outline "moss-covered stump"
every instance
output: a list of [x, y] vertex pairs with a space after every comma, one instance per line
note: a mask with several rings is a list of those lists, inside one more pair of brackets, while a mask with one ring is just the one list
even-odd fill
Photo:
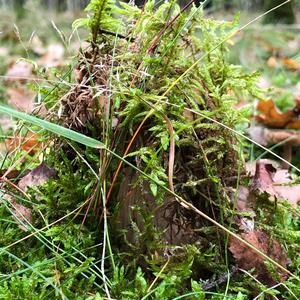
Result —
[[[165, 3], [156, 9], [153, 1], [148, 1], [142, 11], [136, 7], [121, 3], [119, 8], [105, 1], [93, 0], [88, 8], [90, 18], [76, 21], [75, 26], [87, 25], [92, 33], [89, 47], [81, 51], [75, 74], [77, 85], [62, 98], [63, 110], [62, 121], [70, 127], [105, 142], [109, 148], [131, 164], [124, 162], [120, 172], [117, 167], [120, 161], [111, 154], [101, 150], [101, 171], [109, 188], [107, 203], [110, 214], [111, 229], [120, 251], [127, 249], [127, 257], [150, 262], [152, 258], [169, 253], [180, 246], [195, 245], [204, 252], [208, 250], [210, 242], [219, 245], [211, 264], [219, 264], [220, 270], [224, 269], [225, 240], [223, 234], [206, 220], [180, 204], [175, 194], [179, 195], [194, 206], [226, 226], [232, 215], [230, 201], [226, 191], [235, 186], [239, 173], [243, 168], [243, 162], [240, 156], [240, 141], [232, 130], [243, 121], [243, 112], [233, 107], [241, 97], [257, 93], [253, 83], [256, 75], [245, 75], [239, 67], [226, 63], [227, 39], [236, 28], [237, 22], [220, 22], [204, 18], [201, 8], [192, 7], [183, 11], [174, 3]], [[95, 189], [102, 185], [101, 179]]]

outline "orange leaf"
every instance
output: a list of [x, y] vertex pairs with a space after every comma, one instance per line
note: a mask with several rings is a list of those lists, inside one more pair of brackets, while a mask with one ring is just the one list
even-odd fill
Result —
[[298, 119], [300, 107], [300, 100], [296, 100], [294, 109], [288, 111], [283, 113], [276, 107], [275, 103], [271, 100], [264, 101], [259, 101], [257, 106], [257, 110], [262, 113], [255, 117], [257, 121], [266, 125], [272, 128], [283, 128], [296, 129], [300, 129], [300, 120]]
[[281, 61], [284, 66], [291, 70], [296, 71], [300, 70], [300, 62], [296, 60], [287, 58], [283, 58], [282, 61]]
[[16, 136], [12, 138], [7, 139], [6, 142], [7, 147], [10, 153], [18, 148], [20, 148], [25, 151], [30, 155], [34, 155], [41, 147], [41, 142], [38, 141], [39, 137], [40, 136], [34, 133], [30, 132], [24, 137]]

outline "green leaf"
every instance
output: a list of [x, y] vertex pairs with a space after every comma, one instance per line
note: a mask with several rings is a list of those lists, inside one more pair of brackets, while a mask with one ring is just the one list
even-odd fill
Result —
[[156, 183], [155, 182], [151, 182], [150, 184], [150, 188], [152, 193], [154, 197], [157, 196], [157, 192], [158, 188]]
[[89, 147], [98, 149], [105, 148], [105, 145], [101, 142], [94, 139], [72, 130], [56, 124], [49, 122], [22, 112], [17, 111], [6, 106], [0, 105], [0, 112], [4, 113], [32, 124], [43, 128], [58, 135], [74, 141]]

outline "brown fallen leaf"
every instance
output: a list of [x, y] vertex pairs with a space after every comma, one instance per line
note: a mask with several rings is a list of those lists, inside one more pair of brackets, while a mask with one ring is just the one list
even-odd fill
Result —
[[284, 66], [288, 69], [294, 71], [299, 71], [300, 69], [300, 61], [293, 59], [284, 57], [279, 59], [278, 59], [273, 56], [272, 56], [267, 60], [267, 64], [270, 68], [274, 68], [279, 66], [280, 64]]
[[274, 128], [283, 128], [296, 129], [300, 129], [300, 121], [299, 117], [300, 113], [300, 100], [295, 100], [295, 107], [292, 109], [284, 113], [280, 111], [272, 100], [263, 101], [263, 100], [258, 102], [257, 109], [261, 114], [257, 115], [256, 118], [257, 121], [269, 127]]
[[1, 170], [0, 171], [0, 178], [4, 176], [5, 174], [5, 178], [9, 179], [10, 180], [15, 179], [20, 175], [20, 171], [16, 170], [13, 170], [3, 169]]
[[251, 192], [249, 188], [244, 186], [239, 186], [239, 187], [236, 191], [236, 192], [231, 195], [232, 202], [237, 211], [237, 212], [241, 213], [245, 215], [246, 213], [246, 216], [241, 215], [237, 215], [235, 218], [235, 222], [238, 226], [241, 231], [245, 232], [252, 231], [254, 228], [254, 219], [256, 215], [254, 209], [256, 200], [255, 195]]
[[[233, 255], [239, 267], [246, 270], [250, 270], [255, 268], [255, 273], [258, 280], [268, 286], [272, 286], [277, 283], [271, 272], [268, 269], [264, 262], [266, 260], [253, 250], [232, 236], [230, 239], [230, 245], [229, 249]], [[253, 230], [253, 231], [242, 233], [241, 236], [244, 240], [252, 244], [252, 245], [284, 267], [286, 267], [289, 261], [286, 253], [277, 240], [270, 238], [267, 233], [261, 230]], [[276, 271], [282, 281], [287, 280], [287, 274], [283, 273], [284, 272], [277, 267]]]
[[300, 61], [293, 59], [287, 58], [283, 58], [281, 61], [284, 66], [289, 69], [293, 71], [299, 71], [300, 69]]
[[[283, 151], [282, 152], [282, 158], [287, 161], [291, 163], [293, 153], [292, 148], [300, 146], [300, 134], [298, 131], [294, 131], [283, 129], [269, 129], [262, 126], [251, 126], [248, 130], [250, 137], [255, 141], [264, 146], [272, 145], [277, 144], [282, 144]], [[291, 166], [282, 160], [281, 164], [283, 168], [288, 168]]]
[[277, 169], [271, 164], [260, 160], [256, 164], [256, 169], [255, 174], [253, 180], [252, 187], [254, 190], [258, 190], [263, 193], [265, 192], [271, 196], [275, 197], [276, 199], [280, 199], [287, 200], [292, 206], [296, 208], [297, 204], [300, 200], [300, 184], [292, 185], [292, 181], [290, 178], [287, 170]]
[[26, 225], [32, 223], [32, 216], [31, 209], [23, 205], [16, 202], [16, 200], [12, 199], [10, 202], [12, 206], [13, 214], [14, 219], [19, 223], [18, 226], [21, 229], [26, 232], [28, 231], [28, 229]]
[[[18, 186], [22, 191], [26, 192], [29, 187], [38, 186], [43, 184], [47, 182], [51, 178], [55, 176], [56, 174], [55, 170], [48, 167], [45, 163], [41, 163], [39, 166], [32, 170], [27, 174], [19, 181]], [[11, 204], [14, 218], [18, 223], [19, 228], [24, 231], [28, 231], [27, 224], [32, 222], [32, 216], [31, 209], [23, 205], [18, 203], [12, 196], [8, 196], [7, 199]]]
[[33, 65], [25, 61], [17, 61], [10, 65], [10, 66], [7, 71], [6, 75], [7, 77], [7, 81], [15, 81], [26, 82], [26, 80], [32, 78], [33, 76]]
[[23, 88], [12, 88], [7, 90], [7, 93], [9, 97], [8, 102], [10, 105], [21, 111], [28, 112], [32, 112], [34, 108], [34, 102], [36, 95], [36, 93], [26, 89], [22, 87]]
[[37, 186], [41, 185], [48, 181], [50, 178], [55, 177], [56, 173], [57, 172], [53, 169], [49, 168], [45, 163], [41, 163], [40, 165], [31, 171], [20, 180], [18, 184], [19, 188], [26, 192], [28, 188], [28, 187]]
[[25, 151], [31, 156], [35, 154], [42, 147], [42, 143], [39, 140], [40, 136], [35, 133], [29, 132], [24, 136], [15, 136], [11, 138], [5, 139], [7, 140], [3, 143], [6, 144], [1, 146], [2, 150], [7, 148], [8, 152], [12, 152], [15, 150], [20, 148]]
[[45, 54], [38, 60], [38, 64], [43, 66], [47, 68], [56, 67], [62, 66], [64, 63], [64, 47], [60, 44], [51, 44], [53, 45], [49, 45], [47, 49]]

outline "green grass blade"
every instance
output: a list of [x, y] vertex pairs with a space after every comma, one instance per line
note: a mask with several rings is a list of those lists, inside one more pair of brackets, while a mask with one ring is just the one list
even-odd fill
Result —
[[7, 114], [11, 116], [22, 120], [35, 125], [52, 132], [58, 135], [74, 141], [89, 147], [100, 149], [101, 148], [105, 148], [105, 145], [101, 142], [95, 139], [89, 137], [77, 132], [59, 125], [46, 121], [26, 113], [20, 112], [6, 106], [0, 105], [0, 112]]

